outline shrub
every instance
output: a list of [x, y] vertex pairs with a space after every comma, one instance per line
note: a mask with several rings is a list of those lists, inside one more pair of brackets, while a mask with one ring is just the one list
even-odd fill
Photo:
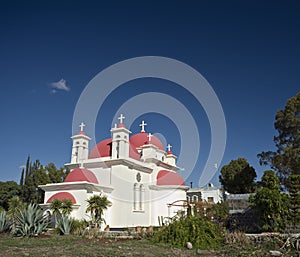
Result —
[[11, 228], [12, 223], [11, 221], [7, 219], [6, 215], [6, 211], [1, 211], [0, 214], [0, 233], [9, 232]]
[[74, 227], [74, 221], [73, 219], [68, 217], [69, 216], [64, 216], [58, 221], [57, 226], [57, 228], [60, 234], [63, 235], [67, 235], [71, 233], [73, 231]]
[[163, 227], [158, 231], [154, 233], [152, 240], [155, 242], [165, 243], [170, 244], [175, 246], [184, 247], [187, 242], [192, 242], [193, 246], [200, 249], [215, 248], [219, 247], [223, 240], [223, 234], [220, 228], [214, 223], [210, 221], [204, 217], [196, 216], [189, 216], [185, 217], [181, 217], [172, 221], [168, 226]]
[[47, 230], [48, 220], [47, 216], [43, 214], [43, 212], [39, 207], [38, 205], [34, 204], [29, 204], [27, 207], [16, 216], [16, 223], [14, 231], [14, 235], [19, 236], [28, 237], [37, 236], [41, 234], [43, 232]]

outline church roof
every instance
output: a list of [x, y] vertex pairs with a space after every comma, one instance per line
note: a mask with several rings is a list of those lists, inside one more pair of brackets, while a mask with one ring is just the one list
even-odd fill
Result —
[[164, 150], [164, 147], [162, 143], [156, 136], [152, 135], [151, 137], [151, 141], [149, 141], [148, 135], [149, 134], [145, 132], [141, 132], [139, 133], [134, 135], [130, 137], [130, 143], [136, 147], [136, 148], [140, 147], [145, 144], [150, 144], [154, 145], [159, 148], [157, 149]]
[[158, 186], [173, 185], [184, 186], [185, 184], [183, 178], [178, 174], [174, 172], [165, 170], [160, 170], [157, 175], [157, 184]]
[[60, 192], [58, 193], [57, 193], [51, 196], [47, 201], [47, 203], [51, 203], [54, 199], [64, 200], [65, 199], [70, 199], [72, 202], [72, 204], [76, 204], [76, 202], [75, 198], [71, 193], [65, 192]]
[[[136, 148], [138, 148], [146, 144], [150, 144], [154, 145], [159, 149], [164, 151], [164, 147], [162, 143], [156, 136], [152, 135], [151, 137], [151, 141], [149, 141], [148, 135], [149, 134], [145, 132], [141, 132], [130, 137], [129, 139], [130, 143], [129, 156], [134, 159], [139, 160], [140, 160], [140, 155]], [[112, 152], [111, 150], [112, 144], [112, 140], [113, 139], [110, 138], [103, 140], [96, 145], [91, 151], [88, 158], [90, 159], [104, 157], [110, 157]]]
[[84, 181], [96, 184], [98, 184], [98, 181], [94, 173], [87, 169], [83, 168], [76, 168], [68, 174], [64, 181], [65, 182], [79, 182]]
[[88, 158], [90, 159], [102, 157], [107, 157], [111, 156], [111, 151], [112, 139], [110, 138], [103, 140], [96, 145], [91, 151]]

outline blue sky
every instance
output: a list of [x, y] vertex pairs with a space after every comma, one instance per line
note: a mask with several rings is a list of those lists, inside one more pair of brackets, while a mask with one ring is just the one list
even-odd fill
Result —
[[[0, 181], [19, 180], [21, 171], [19, 167], [25, 163], [28, 153], [33, 160], [38, 159], [44, 164], [53, 162], [59, 167], [69, 161], [71, 149], [72, 122], [74, 110], [81, 93], [91, 79], [104, 69], [113, 64], [126, 59], [141, 56], [162, 56], [176, 59], [189, 65], [202, 74], [214, 89], [222, 105], [227, 125], [227, 142], [224, 157], [220, 167], [233, 159], [240, 157], [246, 158], [260, 176], [265, 168], [259, 166], [256, 155], [262, 151], [273, 149], [273, 138], [276, 132], [273, 127], [276, 110], [283, 108], [287, 99], [299, 92], [300, 78], [299, 68], [300, 64], [300, 4], [296, 1], [110, 1], [7, 1], [0, 1], [0, 35], [1, 143], [0, 154], [1, 158]], [[210, 127], [204, 110], [189, 96], [170, 83], [156, 79], [146, 79], [133, 81], [123, 85], [111, 94], [98, 114], [96, 129], [96, 142], [108, 137], [112, 117], [124, 101], [139, 93], [154, 91], [172, 95], [180, 100], [196, 118], [201, 140], [200, 158], [195, 169], [187, 181], [197, 183], [209, 152]], [[146, 114], [136, 118], [131, 128], [132, 132], [139, 132], [138, 124], [144, 118], [149, 125], [146, 129], [151, 132], [161, 132], [173, 146], [174, 154], [178, 153], [180, 146], [179, 133], [175, 123], [160, 114]], [[212, 181], [218, 184], [218, 173]], [[138, 87], [143, 82], [143, 88]]]

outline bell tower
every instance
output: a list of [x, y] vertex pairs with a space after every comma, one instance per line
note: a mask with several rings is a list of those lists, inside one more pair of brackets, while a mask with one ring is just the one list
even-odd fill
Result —
[[119, 118], [120, 122], [117, 126], [116, 124], [115, 127], [111, 129], [112, 137], [112, 157], [113, 159], [124, 158], [128, 158], [129, 156], [129, 135], [131, 132], [127, 129], [123, 123], [123, 121], [125, 118], [122, 113]]
[[91, 139], [91, 138], [87, 136], [83, 129], [85, 125], [83, 122], [78, 126], [80, 127], [80, 131], [75, 135], [70, 138], [73, 140], [72, 150], [71, 163], [73, 164], [78, 163], [82, 163], [83, 161], [88, 159], [88, 150], [89, 142]]

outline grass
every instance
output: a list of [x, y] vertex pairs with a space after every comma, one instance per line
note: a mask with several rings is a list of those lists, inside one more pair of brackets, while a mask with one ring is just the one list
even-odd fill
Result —
[[[142, 256], [153, 257], [157, 256], [161, 257], [174, 256], [182, 257], [205, 256], [209, 257], [216, 256], [232, 257], [265, 256], [270, 256], [269, 250], [275, 250], [273, 245], [257, 245], [249, 244], [239, 245], [235, 244], [225, 245], [220, 250], [214, 251], [204, 251], [200, 254], [196, 252], [196, 249], [190, 250], [177, 248], [159, 244], [155, 244], [146, 239], [118, 240], [106, 238], [107, 239], [87, 239], [80, 236], [70, 235], [64, 236], [60, 236], [56, 234], [46, 235], [36, 238], [17, 238], [7, 234], [0, 234], [0, 256], [8, 257], [19, 256], [45, 257], [49, 256], [58, 257], [74, 257], [78, 256], [98, 257], [103, 256], [107, 257], [118, 256], [118, 257], [125, 256]], [[295, 252], [286, 252], [281, 256], [300, 256]]]

